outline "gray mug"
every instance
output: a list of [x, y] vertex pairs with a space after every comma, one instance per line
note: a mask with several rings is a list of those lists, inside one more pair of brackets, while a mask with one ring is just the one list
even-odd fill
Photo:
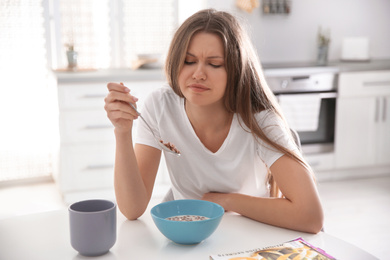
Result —
[[111, 201], [95, 199], [96, 200], [87, 200], [74, 203], [69, 206], [70, 233], [71, 243], [72, 247], [82, 255], [87, 256], [95, 256], [102, 255], [108, 252], [115, 243], [116, 241], [116, 204]]

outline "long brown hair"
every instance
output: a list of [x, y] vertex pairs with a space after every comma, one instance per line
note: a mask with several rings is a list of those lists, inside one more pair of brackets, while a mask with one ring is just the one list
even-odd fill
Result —
[[[224, 100], [225, 107], [230, 112], [239, 114], [241, 119], [244, 124], [254, 136], [256, 140], [262, 140], [281, 152], [296, 160], [311, 171], [308, 165], [300, 155], [273, 141], [268, 138], [259, 125], [256, 119], [256, 114], [264, 110], [271, 110], [282, 119], [283, 125], [292, 139], [289, 129], [273, 93], [268, 86], [264, 77], [261, 66], [256, 53], [247, 34], [235, 17], [227, 12], [217, 11], [213, 9], [206, 9], [198, 12], [189, 17], [177, 30], [172, 40], [167, 56], [165, 67], [165, 71], [168, 83], [177, 95], [184, 97], [180, 89], [178, 82], [178, 77], [184, 63], [189, 43], [193, 35], [198, 32], [204, 32], [216, 34], [221, 38], [224, 45], [225, 55], [225, 65], [227, 73], [227, 85]], [[268, 181], [271, 187], [270, 192], [273, 197], [282, 195], [274, 180], [270, 171]]]

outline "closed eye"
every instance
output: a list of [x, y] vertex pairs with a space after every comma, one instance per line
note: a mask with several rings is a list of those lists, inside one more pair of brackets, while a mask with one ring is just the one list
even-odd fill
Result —
[[196, 63], [192, 61], [188, 61], [186, 60], [183, 62], [187, 65], [191, 65]]
[[209, 65], [215, 68], [219, 68], [223, 66], [221, 65], [217, 64], [219, 65], [215, 64], [211, 64]]

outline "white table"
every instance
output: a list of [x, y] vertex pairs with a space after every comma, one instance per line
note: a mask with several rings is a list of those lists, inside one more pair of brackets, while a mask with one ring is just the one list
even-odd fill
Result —
[[[117, 240], [110, 252], [97, 258], [114, 260], [125, 259], [130, 260], [134, 259], [145, 260], [183, 259], [188, 260], [194, 259], [198, 260], [203, 259], [207, 260], [211, 254], [226, 253], [275, 245], [300, 237], [312, 244], [323, 249], [338, 259], [365, 260], [378, 259], [368, 253], [344, 241], [322, 232], [316, 235], [293, 231], [275, 227], [257, 222], [233, 213], [225, 214], [218, 229], [208, 239], [197, 245], [186, 246], [175, 244], [164, 237], [154, 224], [149, 210], [137, 221], [128, 221], [118, 210], [117, 235]], [[57, 259], [92, 259], [94, 258], [81, 256], [70, 246], [68, 210], [59, 210], [22, 216], [0, 220], [0, 260], [20, 260], [25, 259], [34, 260]]]

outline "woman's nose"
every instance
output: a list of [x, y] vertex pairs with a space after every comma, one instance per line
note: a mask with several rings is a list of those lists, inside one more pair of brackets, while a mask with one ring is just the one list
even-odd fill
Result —
[[203, 67], [200, 63], [199, 65], [197, 65], [195, 70], [193, 74], [193, 79], [198, 80], [204, 80], [206, 79], [206, 75]]

